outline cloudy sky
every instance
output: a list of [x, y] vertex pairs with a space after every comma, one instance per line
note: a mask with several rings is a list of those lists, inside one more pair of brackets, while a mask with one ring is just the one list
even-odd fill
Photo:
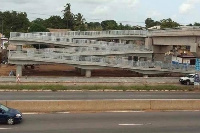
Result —
[[171, 18], [175, 21], [181, 24], [185, 25], [190, 23], [199, 22], [200, 24], [200, 0], [0, 0], [0, 11], [12, 11], [12, 10], [16, 11], [27, 12], [28, 17], [31, 21], [37, 18], [44, 18], [42, 19], [48, 18], [53, 15], [57, 15], [62, 16], [62, 11], [67, 3], [71, 3], [72, 12], [76, 14], [81, 12], [88, 22], [93, 21], [97, 21], [102, 22], [100, 21], [111, 19], [115, 20], [119, 23], [121, 22], [125, 24], [140, 25], [145, 26], [144, 22], [146, 18], [150, 17], [154, 20], [159, 21], [163, 19]]

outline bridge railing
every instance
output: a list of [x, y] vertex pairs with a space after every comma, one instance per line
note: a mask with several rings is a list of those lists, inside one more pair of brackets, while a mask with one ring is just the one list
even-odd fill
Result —
[[195, 67], [191, 65], [179, 64], [175, 64], [159, 62], [145, 61], [137, 61], [129, 60], [123, 57], [111, 57], [91, 56], [72, 55], [61, 53], [58, 53], [50, 51], [39, 52], [37, 53], [31, 52], [29, 53], [21, 51], [10, 51], [9, 54], [9, 60], [15, 59], [20, 60], [40, 61], [47, 62], [52, 62], [57, 63], [57, 62], [61, 63], [72, 64], [77, 64], [81, 65], [85, 64], [90, 65], [104, 66], [111, 67], [125, 68], [130, 69], [155, 68], [158, 70], [167, 69], [168, 71], [172, 71], [177, 70], [183, 71], [196, 70], [193, 68]]
[[103, 55], [107, 55], [116, 53], [117, 54], [116, 52], [131, 53], [138, 52], [142, 53], [143, 52], [147, 53], [151, 53], [153, 52], [149, 49], [146, 49], [145, 46], [141, 45], [125, 44], [119, 44], [111, 45], [107, 44], [107, 45], [100, 46], [102, 45], [95, 46], [91, 46], [93, 45], [86, 47], [70, 47], [66, 49], [67, 48], [49, 48], [37, 50], [35, 49], [27, 49], [27, 53], [29, 54], [33, 52], [33, 53], [37, 53], [48, 52], [46, 51], [53, 53], [51, 52], [60, 53], [77, 54], [81, 55], [82, 54], [90, 54], [88, 55], [100, 53]]
[[109, 30], [107, 31], [76, 31], [60, 32], [39, 32], [27, 33], [15, 32], [11, 32], [10, 34], [10, 38], [28, 38], [33, 39], [33, 38], [50, 37], [70, 37], [87, 36], [95, 37], [108, 36], [145, 36], [147, 35], [147, 31], [145, 30]]

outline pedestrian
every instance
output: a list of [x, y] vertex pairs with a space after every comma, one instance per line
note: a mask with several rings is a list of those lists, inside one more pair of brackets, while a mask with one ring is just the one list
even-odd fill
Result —
[[19, 73], [16, 77], [16, 82], [19, 83], [20, 83], [20, 78]]
[[14, 73], [12, 69], [9, 74], [9, 76], [14, 76]]

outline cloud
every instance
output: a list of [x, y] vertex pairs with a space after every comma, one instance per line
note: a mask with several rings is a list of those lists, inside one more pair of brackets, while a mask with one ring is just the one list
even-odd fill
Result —
[[163, 17], [161, 13], [155, 10], [151, 10], [153, 11], [148, 11], [147, 14], [147, 18], [150, 18], [161, 19], [161, 17]]
[[188, 13], [193, 9], [197, 7], [196, 4], [197, 6], [199, 2], [200, 4], [200, 0], [186, 0], [184, 3], [183, 2], [179, 8], [179, 13], [184, 14]]
[[101, 15], [99, 16], [106, 15], [108, 13], [109, 9], [109, 7], [105, 6], [99, 6], [97, 7], [96, 7], [92, 14], [95, 15]]

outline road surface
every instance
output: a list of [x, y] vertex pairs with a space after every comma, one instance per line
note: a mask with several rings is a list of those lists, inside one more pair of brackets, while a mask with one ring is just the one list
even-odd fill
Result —
[[200, 99], [200, 92], [91, 92], [86, 91], [82, 92], [0, 92], [0, 100], [94, 100], [113, 99]]
[[4, 125], [0, 125], [0, 132], [5, 133], [199, 133], [200, 129], [200, 112], [140, 112], [118, 113], [113, 113], [96, 113], [70, 114], [72, 113], [66, 114], [42, 114], [28, 115], [24, 115], [24, 120], [21, 124], [17, 124], [12, 126]]

